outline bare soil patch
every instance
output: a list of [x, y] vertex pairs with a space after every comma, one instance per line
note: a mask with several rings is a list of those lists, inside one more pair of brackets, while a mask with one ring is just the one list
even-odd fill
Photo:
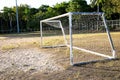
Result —
[[45, 73], [47, 74], [52, 73], [59, 72], [64, 70], [64, 67], [63, 67], [56, 62], [55, 55], [50, 53], [46, 53], [46, 52], [40, 50], [40, 46], [38, 46], [39, 42], [39, 37], [33, 37], [35, 38], [27, 37], [16, 37], [10, 36], [12, 37], [1, 37], [0, 40], [0, 46], [1, 44], [0, 49], [0, 80], [13, 80], [11, 79], [17, 80], [15, 79], [22, 80], [28, 80], [31, 74], [32, 75], [36, 73]]

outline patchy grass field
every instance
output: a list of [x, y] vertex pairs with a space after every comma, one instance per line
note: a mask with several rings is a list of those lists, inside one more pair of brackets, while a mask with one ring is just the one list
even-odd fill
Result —
[[[94, 33], [90, 34], [74, 34], [73, 37], [73, 46], [74, 46], [85, 49], [90, 50], [96, 52], [103, 53], [101, 54], [112, 56], [112, 52], [111, 45], [110, 45], [108, 37], [106, 33]], [[93, 55], [87, 53], [86, 55], [85, 52], [80, 51], [75, 49], [73, 49], [74, 57], [74, 62], [77, 62], [84, 61], [82, 62], [100, 59], [104, 59], [104, 58]], [[62, 36], [49, 36], [51, 37], [46, 36], [48, 37], [43, 37], [43, 41], [41, 42], [43, 42], [43, 46], [53, 46], [65, 44], [64, 37]], [[115, 48], [120, 48], [119, 45], [120, 43], [119, 38], [120, 36], [118, 31], [118, 33], [116, 32], [117, 33], [112, 33], [113, 40], [115, 45]], [[69, 37], [67, 34], [66, 38], [68, 42], [69, 45]], [[66, 53], [66, 51], [64, 52], [62, 53]], [[118, 50], [120, 49], [115, 49]], [[68, 53], [70, 52], [67, 52], [67, 54]], [[116, 43], [117, 41], [117, 45]]]
[[[116, 52], [117, 50], [117, 56], [118, 58], [114, 60], [106, 60], [94, 63], [90, 63], [85, 65], [71, 66], [69, 64], [69, 48], [65, 47], [53, 48], [40, 48], [40, 40], [39, 33], [28, 33], [18, 34], [0, 35], [0, 61], [0, 80], [120, 80], [120, 54], [120, 32], [115, 32], [111, 33], [115, 46]], [[105, 50], [109, 50], [108, 47], [107, 46], [110, 46], [106, 43], [107, 42], [105, 38], [107, 38], [103, 35], [106, 35], [103, 33], [98, 34], [89, 34], [75, 35], [73, 36], [74, 38], [73, 42], [75, 46], [79, 46], [80, 45], [85, 48], [89, 49], [103, 51], [105, 49]], [[76, 58], [78, 58], [78, 55], [80, 59], [76, 59], [79, 61], [82, 60], [87, 60], [96, 59], [101, 59], [99, 57], [84, 53], [85, 52], [77, 51], [75, 49], [74, 53], [78, 53], [76, 54]], [[58, 36], [60, 37], [54, 36], [56, 37], [45, 37], [44, 41], [46, 41], [43, 43], [48, 45], [54, 44], [56, 45], [62, 42], [62, 37]], [[97, 48], [89, 45], [94, 44], [94, 46], [98, 46], [97, 45], [101, 46], [98, 50]], [[103, 48], [102, 50], [101, 49], [103, 45], [102, 41], [103, 42], [105, 42], [104, 45], [106, 45], [103, 47], [107, 47], [107, 48]], [[99, 43], [94, 43], [96, 41]], [[69, 38], [67, 35], [67, 39]], [[83, 54], [81, 55], [78, 54]]]

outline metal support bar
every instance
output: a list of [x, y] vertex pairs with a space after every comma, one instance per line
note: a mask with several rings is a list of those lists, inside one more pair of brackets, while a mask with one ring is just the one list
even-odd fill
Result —
[[112, 50], [112, 54], [114, 58], [118, 56], [115, 55], [115, 52], [116, 54], [114, 46], [110, 33], [107, 25], [106, 22], [104, 15], [103, 13], [102, 16], [102, 17], [105, 27], [108, 37], [110, 45]]
[[42, 22], [40, 20], [40, 38], [41, 36], [40, 40], [41, 38], [40, 43], [41, 48], [43, 46], [42, 39], [43, 41], [42, 37], [43, 38], [42, 26]]
[[104, 13], [102, 12], [98, 12], [100, 13], [96, 12], [72, 12], [70, 13], [74, 14], [87, 15], [102, 15]]
[[17, 0], [16, 1], [16, 14], [17, 26], [17, 33], [21, 32], [20, 31], [19, 28], [19, 24], [18, 13], [18, 9]]
[[68, 45], [67, 39], [65, 33], [65, 32], [62, 25], [61, 21], [59, 21], [60, 25], [63, 35], [65, 42], [66, 45]]
[[[60, 27], [62, 31], [63, 36], [65, 43], [66, 46], [68, 44], [67, 40], [64, 29], [60, 20], [50, 20], [48, 21], [44, 21], [40, 22], [40, 24], [41, 28], [40, 26], [41, 30], [40, 28], [41, 32], [42, 32], [42, 23], [48, 22], [52, 22], [50, 23], [54, 22], [58, 22], [60, 25]], [[41, 46], [42, 44], [42, 33], [41, 34]], [[46, 47], [48, 47], [47, 45]], [[49, 47], [50, 47], [50, 46], [49, 45]]]
[[50, 18], [42, 20], [41, 22], [47, 21], [60, 18], [65, 16], [69, 16], [69, 13], [65, 13], [67, 14], [64, 14], [57, 16]]
[[[92, 54], [104, 57], [112, 59], [113, 58], [115, 57], [111, 56], [100, 53], [89, 50], [81, 48], [74, 46], [73, 45], [73, 49], [81, 50], [82, 51]], [[70, 45], [68, 45], [66, 46], [70, 47]]]
[[70, 64], [73, 65], [73, 49], [72, 36], [72, 13], [69, 13], [69, 29], [70, 41]]
[[40, 21], [43, 22], [51, 20], [60, 18], [65, 16], [69, 16], [69, 14], [75, 14], [88, 15], [102, 15], [104, 13], [100, 12], [98, 13], [96, 12], [71, 12], [67, 13], [57, 16], [50, 18], [42, 20]]

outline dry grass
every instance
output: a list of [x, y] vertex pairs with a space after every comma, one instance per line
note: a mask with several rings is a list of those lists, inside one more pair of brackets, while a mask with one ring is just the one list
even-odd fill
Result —
[[0, 39], [1, 41], [6, 39], [6, 37], [0, 37]]
[[13, 44], [7, 44], [9, 45], [5, 45], [1, 46], [1, 50], [9, 50], [14, 49], [19, 47], [19, 45]]
[[43, 38], [43, 45], [48, 46], [61, 44], [64, 44], [64, 41], [62, 36], [55, 36], [53, 37], [47, 37]]
[[[105, 33], [94, 33], [90, 34], [74, 34], [73, 37], [73, 45], [78, 47], [90, 50], [101, 53], [112, 56], [111, 46], [110, 45], [107, 34]], [[84, 61], [88, 61], [95, 60], [104, 59], [104, 58], [89, 54], [87, 54], [84, 52], [79, 51], [77, 50], [73, 50], [74, 56], [74, 60], [75, 62]], [[51, 46], [60, 44], [64, 44], [64, 40], [63, 36], [52, 36], [48, 37], [45, 37], [43, 40], [44, 45], [43, 43], [43, 45], [47, 46]], [[118, 52], [119, 54], [120, 44], [120, 32], [113, 32], [115, 33], [111, 33], [114, 43], [117, 53], [117, 54], [119, 57]], [[62, 50], [59, 48], [58, 52], [55, 53], [64, 53], [69, 55], [69, 50]], [[69, 42], [69, 37], [67, 34], [67, 39]], [[52, 51], [50, 52], [57, 51], [53, 49]]]
[[30, 47], [28, 46], [33, 47], [38, 47], [40, 43], [38, 43], [40, 42], [36, 40], [34, 41], [23, 41], [19, 42], [11, 43], [6, 44], [6, 43], [0, 46], [0, 50], [9, 50], [23, 47]]
[[0, 35], [0, 43], [1, 47], [0, 45], [0, 50], [7, 50], [19, 48], [24, 47], [36, 47], [40, 46], [40, 36], [39, 38], [40, 34], [37, 32], [38, 33], [34, 32], [36, 33], [28, 33], [14, 34], [6, 34]]
[[[42, 73], [37, 73], [33, 75], [32, 75], [28, 77], [34, 80], [70, 80], [120, 80], [120, 58], [120, 32], [114, 32], [112, 33], [111, 33], [117, 54], [118, 59], [116, 60], [103, 61], [94, 63], [86, 64], [87, 65], [74, 66], [70, 66], [69, 63], [69, 48], [65, 47], [53, 48], [40, 48], [40, 50], [46, 53], [49, 53], [55, 55], [53, 58], [56, 62], [57, 64], [62, 65], [65, 69], [64, 71], [56, 73], [50, 74], [45, 73], [41, 74]], [[91, 45], [93, 44], [98, 47], [100, 46], [99, 50], [102, 51], [105, 49], [101, 47], [107, 47], [108, 45], [105, 40], [106, 40], [105, 33], [100, 33], [98, 34], [83, 34], [79, 35], [77, 34], [73, 35], [74, 41], [74, 45], [80, 45], [83, 47], [87, 48]], [[16, 40], [18, 40], [20, 39], [20, 43], [13, 43], [15, 44], [11, 46], [9, 45], [4, 45], [3, 48], [4, 50], [4, 46], [6, 50], [9, 49], [14, 49], [25, 46], [25, 48], [34, 47], [38, 47], [39, 49], [39, 43], [40, 45], [39, 38], [38, 34], [37, 32], [37, 37], [35, 36], [36, 32], [35, 34], [20, 34], [20, 37], [21, 38], [16, 38], [16, 36], [19, 37], [17, 34], [9, 35], [0, 35], [5, 38], [0, 40], [3, 41], [7, 38], [10, 38], [11, 40], [11, 37]], [[74, 50], [74, 55], [77, 60], [75, 61], [84, 61], [88, 60], [101, 59], [100, 57], [94, 56], [90, 54], [86, 54], [85, 52], [77, 51], [79, 50]], [[44, 38], [44, 45], [55, 45], [64, 43], [63, 41], [63, 37], [61, 36], [52, 36], [48, 37], [48, 36]], [[101, 42], [105, 41], [105, 42], [104, 46], [103, 43], [100, 43], [99, 40], [101, 40]], [[94, 46], [93, 49], [97, 50], [96, 46], [95, 48]], [[96, 44], [93, 42], [97, 41], [97, 43]], [[67, 36], [67, 39], [69, 39], [69, 36]], [[22, 39], [25, 38], [26, 38], [26, 40]], [[27, 73], [23, 74], [26, 75], [26, 74]], [[27, 78], [26, 80], [29, 78], [25, 77]], [[32, 38], [34, 39], [31, 39]], [[6, 48], [7, 47], [9, 48]], [[92, 50], [92, 47], [91, 48]], [[77, 59], [78, 58], [80, 59]]]

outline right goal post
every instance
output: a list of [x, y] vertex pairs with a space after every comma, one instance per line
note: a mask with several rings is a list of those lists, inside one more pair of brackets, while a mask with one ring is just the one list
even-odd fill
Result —
[[[41, 47], [56, 47], [65, 46], [69, 48], [70, 58], [70, 64], [73, 65], [77, 63], [81, 63], [88, 62], [96, 60], [107, 59], [112, 59], [116, 58], [116, 55], [114, 46], [109, 30], [105, 20], [104, 13], [100, 12], [99, 13], [91, 12], [70, 12], [68, 13], [50, 18], [43, 20], [40, 21], [40, 25], [41, 41]], [[91, 54], [95, 54], [93, 55], [91, 57]], [[97, 58], [96, 56], [101, 56]]]

